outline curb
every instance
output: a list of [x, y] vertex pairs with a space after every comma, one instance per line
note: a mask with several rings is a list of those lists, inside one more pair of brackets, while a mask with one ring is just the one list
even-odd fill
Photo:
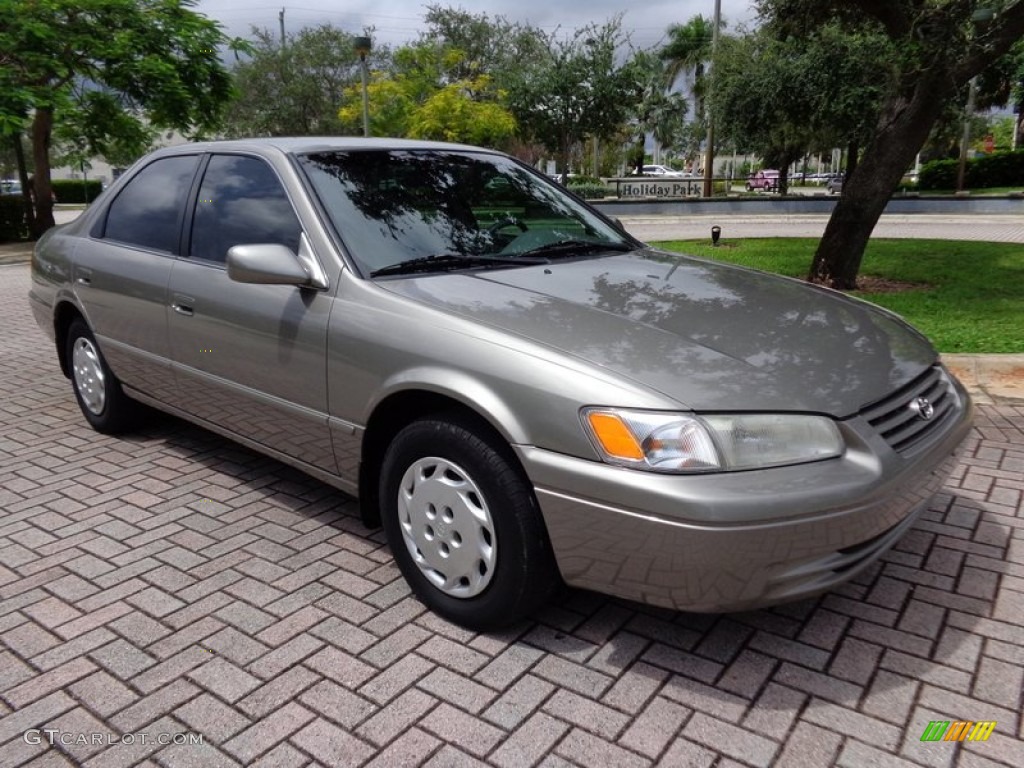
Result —
[[942, 360], [971, 393], [977, 404], [1024, 403], [1024, 354], [941, 354]]

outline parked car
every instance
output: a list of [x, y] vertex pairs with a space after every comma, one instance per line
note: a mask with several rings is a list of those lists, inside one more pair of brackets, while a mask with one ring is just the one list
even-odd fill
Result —
[[359, 498], [365, 523], [382, 523], [398, 566], [421, 601], [452, 621], [481, 630], [512, 622], [539, 606], [561, 582], [675, 609], [718, 612], [749, 609], [817, 594], [861, 573], [909, 529], [945, 480], [971, 421], [971, 400], [925, 338], [891, 313], [853, 298], [764, 273], [652, 249], [536, 171], [501, 153], [457, 145], [387, 139], [302, 138], [200, 143], [162, 149], [138, 162], [74, 221], [41, 237], [33, 257], [30, 302], [88, 423], [104, 434], [136, 428], [142, 403], [168, 411], [293, 465]]
[[826, 183], [827, 192], [830, 194], [839, 194], [842, 192], [844, 181], [844, 176], [841, 174], [837, 174], [830, 177]]
[[746, 184], [747, 191], [759, 190], [768, 191], [777, 191], [779, 187], [780, 172], [776, 170], [767, 169], [758, 171], [749, 175]]
[[22, 187], [20, 181], [3, 179], [5, 180], [0, 180], [0, 194], [5, 195], [22, 195]]
[[674, 177], [680, 178], [686, 176], [686, 174], [680, 171], [675, 170], [662, 165], [643, 165], [643, 175], [651, 176]]

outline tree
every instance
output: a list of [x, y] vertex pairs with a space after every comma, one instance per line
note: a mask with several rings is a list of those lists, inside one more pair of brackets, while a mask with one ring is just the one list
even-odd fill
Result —
[[761, 30], [742, 37], [722, 38], [715, 62], [715, 89], [711, 106], [720, 137], [746, 147], [760, 155], [769, 166], [781, 169], [779, 189], [785, 193], [788, 182], [787, 173], [790, 165], [805, 153], [816, 132], [811, 117], [815, 109], [810, 99], [814, 89], [794, 88], [793, 83], [804, 82], [809, 73], [803, 51], [778, 40]]
[[705, 109], [704, 104], [706, 93], [706, 65], [711, 60], [714, 22], [698, 14], [683, 25], [675, 24], [670, 25], [667, 30], [669, 40], [660, 50], [658, 55], [666, 64], [666, 86], [671, 88], [681, 76], [691, 76], [691, 91], [694, 97], [697, 119], [703, 123]]
[[189, 135], [199, 135], [218, 126], [231, 89], [230, 76], [219, 61], [217, 47], [228, 42], [217, 24], [192, 11], [194, 0], [93, 0], [71, 4], [61, 0], [6, 0], [0, 7], [0, 112], [0, 125], [9, 126], [31, 122], [36, 210], [30, 227], [35, 237], [53, 225], [50, 179], [50, 150], [55, 111], [69, 105], [71, 87], [88, 82], [91, 89], [104, 94], [104, 109], [115, 103], [132, 119], [177, 129]]
[[[515, 119], [503, 105], [504, 95], [487, 75], [468, 76], [462, 79], [453, 79], [452, 73], [466, 71], [462, 66], [465, 56], [461, 50], [419, 42], [395, 50], [391, 72], [375, 71], [368, 87], [371, 134], [451, 141], [498, 146], [512, 136], [516, 128]], [[342, 126], [354, 133], [361, 132], [362, 108], [361, 86], [354, 85], [346, 89], [338, 116]]]
[[637, 98], [632, 108], [632, 140], [639, 145], [634, 162], [637, 173], [641, 172], [644, 161], [643, 146], [647, 135], [651, 134], [661, 146], [671, 149], [680, 147], [686, 132], [686, 100], [681, 94], [668, 91], [666, 87], [670, 80], [664, 59], [648, 51], [637, 51], [630, 62], [639, 89]]
[[52, 165], [79, 168], [91, 167], [90, 159], [101, 156], [113, 165], [126, 166], [150, 150], [159, 131], [153, 126], [125, 110], [116, 94], [95, 89], [82, 80], [71, 85], [66, 99], [54, 112]]
[[425, 29], [421, 33], [419, 42], [461, 51], [462, 58], [448, 73], [454, 79], [465, 79], [488, 74], [499, 89], [507, 87], [503, 76], [513, 71], [523, 62], [542, 54], [545, 48], [545, 41], [539, 30], [531, 26], [510, 21], [502, 16], [489, 17], [486, 13], [475, 14], [462, 9], [428, 5], [424, 20]]
[[[281, 40], [265, 29], [253, 29], [250, 53], [233, 67], [236, 94], [225, 124], [225, 133], [230, 136], [333, 135], [345, 130], [336, 111], [344, 90], [360, 82], [360, 62], [354, 46], [354, 36], [329, 24], [303, 29]], [[390, 63], [390, 50], [375, 46], [369, 55], [368, 66], [378, 69]]]
[[630, 107], [639, 91], [635, 70], [619, 62], [618, 51], [626, 42], [619, 18], [602, 25], [587, 25], [566, 38], [560, 38], [560, 31], [544, 36], [545, 47], [541, 55], [529, 61], [522, 61], [509, 76], [508, 88], [510, 109], [526, 133], [558, 156], [558, 172], [567, 174], [570, 149], [587, 137], [607, 138], [616, 132], [628, 119]]
[[780, 33], [809, 38], [825, 24], [837, 23], [852, 34], [867, 32], [885, 35], [898, 53], [889, 61], [880, 62], [877, 79], [885, 87], [877, 119], [857, 169], [848, 178], [816, 251], [807, 279], [841, 289], [854, 289], [863, 256], [872, 231], [886, 205], [946, 105], [963, 86], [1006, 53], [1024, 34], [1024, 0], [950, 0], [943, 2], [905, 0], [755, 0], [761, 17]]

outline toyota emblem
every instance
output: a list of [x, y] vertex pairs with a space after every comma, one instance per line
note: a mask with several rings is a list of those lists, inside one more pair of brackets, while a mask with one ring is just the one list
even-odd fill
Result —
[[910, 403], [909, 408], [920, 418], [924, 420], [929, 420], [933, 417], [935, 412], [934, 407], [928, 399], [924, 397], [918, 397]]

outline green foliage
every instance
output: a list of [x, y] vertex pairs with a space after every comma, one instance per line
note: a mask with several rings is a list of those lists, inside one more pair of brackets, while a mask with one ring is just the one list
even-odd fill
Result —
[[[354, 36], [328, 23], [291, 34], [282, 42], [267, 30], [253, 29], [248, 56], [234, 64], [233, 72], [236, 92], [225, 125], [225, 135], [236, 137], [255, 136], [326, 135], [341, 133], [345, 129], [337, 115], [338, 99], [342, 91], [360, 82], [360, 62], [354, 47]], [[367, 66], [379, 68], [389, 60], [389, 49], [374, 46], [369, 57]]]
[[21, 195], [0, 195], [0, 242], [14, 242], [27, 239], [29, 233], [24, 218], [24, 209]]
[[[371, 134], [451, 141], [500, 147], [516, 130], [516, 121], [503, 104], [505, 93], [496, 87], [491, 77], [483, 75], [452, 81], [449, 73], [460, 70], [465, 56], [460, 50], [422, 43], [400, 47], [395, 53], [393, 72], [375, 71], [367, 89], [368, 94]], [[362, 85], [353, 85], [345, 90], [338, 118], [347, 131], [354, 133], [362, 133]]]
[[[872, 239], [865, 253], [862, 274], [916, 285], [912, 289], [898, 292], [854, 294], [898, 313], [926, 334], [941, 351], [947, 353], [1024, 353], [1024, 336], [1019, 332], [1024, 325], [1024, 245], [1018, 244], [915, 240], [880, 240]], [[659, 247], [739, 264], [792, 277], [803, 277], [818, 241], [811, 239], [772, 238], [768, 239], [723, 240], [725, 247], [712, 248], [708, 241], [658, 243]]]
[[[976, 189], [999, 187], [1024, 187], [1024, 150], [1015, 152], [998, 152], [968, 160], [965, 169], [965, 188]], [[922, 166], [919, 177], [918, 187], [921, 191], [936, 190], [951, 190], [957, 187], [959, 161], [954, 159], [945, 159], [928, 162]]]
[[625, 41], [619, 18], [600, 26], [591, 25], [578, 29], [566, 39], [557, 32], [544, 36], [545, 49], [535, 58], [519, 62], [515, 70], [509, 73], [507, 85], [510, 109], [527, 135], [558, 155], [558, 172], [566, 171], [571, 148], [587, 137], [607, 138], [613, 136], [625, 122], [639, 89], [634, 69], [620, 62], [617, 51]]
[[834, 23], [820, 27], [800, 38], [781, 36], [771, 25], [741, 38], [724, 38], [715, 65], [715, 89], [712, 106], [721, 137], [758, 153], [772, 166], [784, 167], [817, 146], [831, 147], [864, 141], [870, 137], [889, 76], [887, 61], [892, 57], [892, 46], [879, 34], [849, 34]]
[[205, 133], [217, 127], [230, 91], [230, 77], [219, 61], [217, 47], [227, 42], [216, 23], [190, 10], [195, 0], [89, 0], [84, 6], [56, 0], [7, 0], [0, 8], [0, 60], [5, 65], [0, 71], [0, 90], [9, 96], [0, 105], [6, 118], [25, 120], [32, 108], [52, 108], [66, 101], [70, 85], [87, 79], [100, 89], [117, 95], [124, 109], [142, 108], [151, 123], [194, 133]]
[[81, 180], [69, 179], [52, 180], [52, 189], [57, 202], [64, 204], [82, 204], [92, 202], [102, 191], [102, 183], [96, 179]]
[[638, 87], [638, 94], [631, 112], [633, 118], [630, 122], [632, 141], [642, 147], [647, 134], [651, 134], [662, 147], [670, 152], [682, 150], [686, 133], [686, 100], [681, 94], [668, 91], [667, 87], [674, 79], [663, 58], [649, 52], [639, 51], [633, 57], [628, 66]]
[[53, 165], [79, 169], [84, 165], [87, 169], [91, 159], [99, 155], [113, 165], [126, 166], [146, 153], [152, 146], [158, 132], [153, 126], [141, 121], [134, 115], [126, 112], [115, 94], [87, 89], [81, 84], [76, 84], [69, 93], [69, 100], [56, 112], [53, 136], [56, 151], [52, 159]]
[[[489, 77], [483, 76], [468, 80], [458, 81], [445, 86], [433, 94], [417, 109], [410, 115], [409, 134], [411, 138], [442, 140], [488, 146], [499, 146], [514, 133], [516, 126], [515, 117], [497, 101], [503, 94], [492, 91]], [[481, 100], [485, 94], [496, 100]]]
[[524, 62], [542, 54], [545, 48], [544, 40], [539, 30], [531, 26], [510, 21], [502, 16], [489, 17], [486, 13], [475, 14], [465, 10], [431, 4], [427, 8], [424, 20], [425, 28], [418, 42], [461, 52], [460, 58], [449, 68], [448, 77], [453, 80], [462, 80], [488, 74], [500, 90], [507, 87], [506, 76], [512, 73]]
[[196, 0], [85, 0], [75, 4], [62, 0], [5, 0], [0, 5], [0, 133], [15, 134], [24, 130], [32, 120], [36, 155], [37, 219], [31, 226], [36, 234], [53, 223], [49, 191], [49, 164], [37, 160], [48, 156], [55, 116], [78, 125], [73, 152], [103, 155], [109, 151], [108, 142], [119, 140], [135, 143], [142, 131], [139, 124], [178, 130], [188, 136], [200, 136], [218, 129], [231, 91], [231, 78], [219, 60], [218, 48], [229, 42], [216, 23], [192, 11]]

